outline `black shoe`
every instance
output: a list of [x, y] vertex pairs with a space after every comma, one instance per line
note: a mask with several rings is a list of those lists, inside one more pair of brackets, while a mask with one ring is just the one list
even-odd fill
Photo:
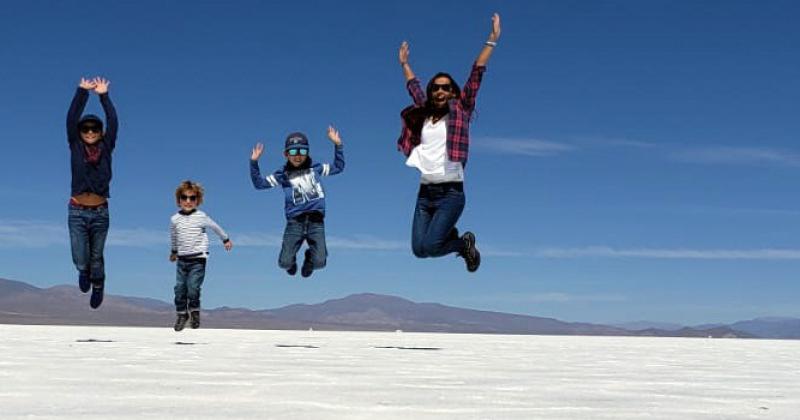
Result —
[[295, 275], [298, 269], [296, 262], [294, 263], [293, 263], [291, 267], [286, 270], [287, 274], [291, 276]]
[[474, 272], [478, 270], [481, 261], [480, 254], [476, 247], [476, 238], [473, 233], [468, 231], [461, 237], [465, 244], [465, 248], [462, 255], [465, 260], [467, 269], [470, 272]]
[[191, 321], [190, 326], [192, 329], [196, 329], [200, 327], [200, 311], [198, 310], [196, 311], [191, 311], [190, 313], [191, 317]]
[[304, 277], [308, 277], [311, 276], [314, 270], [312, 260], [310, 256], [310, 249], [306, 249], [305, 256], [301, 271], [301, 275]]
[[88, 271], [80, 271], [79, 273], [79, 277], [78, 282], [80, 291], [83, 293], [87, 293], [91, 288], [91, 284], [90, 280], [89, 273]]
[[96, 309], [102, 304], [104, 295], [104, 286], [100, 285], [92, 285], [92, 291], [90, 299], [90, 308]]
[[174, 328], [175, 331], [180, 331], [184, 329], [185, 325], [189, 318], [188, 314], [184, 313], [178, 313]]

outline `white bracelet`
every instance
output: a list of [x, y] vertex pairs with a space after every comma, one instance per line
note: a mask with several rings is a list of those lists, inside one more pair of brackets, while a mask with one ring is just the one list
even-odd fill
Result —
[[488, 46], [495, 47], [497, 46], [497, 42], [493, 41], [487, 41], [484, 43]]

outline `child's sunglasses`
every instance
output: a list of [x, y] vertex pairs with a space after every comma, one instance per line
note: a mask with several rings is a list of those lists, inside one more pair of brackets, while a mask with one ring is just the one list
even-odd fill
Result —
[[287, 151], [290, 156], [298, 156], [296, 155], [306, 156], [308, 153], [308, 149], [302, 149], [292, 148], [294, 149], [290, 149]]
[[90, 132], [99, 133], [101, 132], [101, 129], [97, 126], [83, 126], [80, 128], [80, 132], [85, 134]]
[[180, 197], [181, 200], [186, 201], [196, 202], [197, 200], [197, 195], [189, 195], [181, 194]]

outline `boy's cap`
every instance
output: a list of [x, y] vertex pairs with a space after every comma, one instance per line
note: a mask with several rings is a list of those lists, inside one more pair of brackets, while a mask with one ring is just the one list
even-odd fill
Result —
[[299, 132], [295, 132], [288, 135], [285, 142], [285, 151], [291, 149], [309, 149], [309, 142], [307, 138], [303, 133]]
[[103, 122], [101, 118], [96, 115], [92, 114], [85, 114], [80, 120], [77, 127], [81, 127], [85, 125], [95, 125], [103, 129]]

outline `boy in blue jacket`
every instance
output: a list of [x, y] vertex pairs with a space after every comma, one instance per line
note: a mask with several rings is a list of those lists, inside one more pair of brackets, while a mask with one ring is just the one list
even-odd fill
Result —
[[285, 213], [287, 222], [283, 237], [283, 243], [279, 258], [279, 266], [293, 276], [297, 271], [296, 255], [304, 240], [308, 244], [301, 270], [302, 277], [309, 277], [314, 270], [325, 267], [327, 258], [327, 249], [325, 243], [324, 223], [325, 209], [325, 195], [320, 177], [335, 175], [343, 171], [345, 165], [342, 142], [337, 130], [329, 126], [327, 136], [335, 145], [334, 165], [313, 163], [309, 153], [309, 141], [303, 133], [297, 132], [289, 134], [285, 142], [284, 155], [288, 161], [284, 167], [265, 177], [261, 176], [258, 161], [263, 152], [264, 145], [258, 142], [252, 150], [250, 163], [251, 177], [255, 189], [283, 188], [285, 196]]

